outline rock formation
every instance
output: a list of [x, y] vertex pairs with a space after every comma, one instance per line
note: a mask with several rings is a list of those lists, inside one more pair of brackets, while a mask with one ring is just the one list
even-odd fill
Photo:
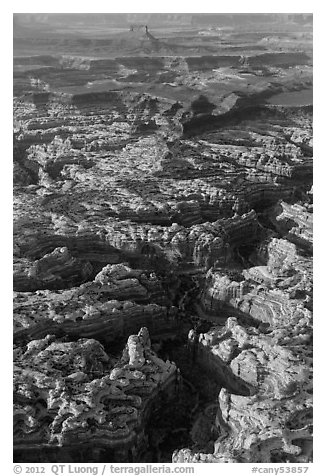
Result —
[[176, 451], [173, 456], [173, 462], [277, 462], [295, 462], [308, 463], [312, 457], [312, 357], [309, 347], [311, 336], [311, 328], [307, 322], [299, 321], [291, 335], [288, 328], [278, 329], [262, 334], [254, 327], [242, 327], [235, 317], [230, 317], [223, 328], [213, 329], [207, 333], [199, 335], [198, 358], [201, 366], [213, 369], [222, 387], [219, 397], [219, 410], [216, 415], [215, 422], [219, 435], [214, 444], [214, 452], [210, 454], [193, 453], [188, 450]]
[[312, 251], [313, 247], [312, 34], [310, 17], [280, 14], [242, 15], [242, 29], [237, 29], [239, 18], [233, 15], [131, 14], [101, 18], [101, 29], [92, 16], [71, 16], [74, 34], [68, 34], [66, 15], [15, 14], [14, 31], [14, 378], [14, 460], [20, 462], [124, 462], [278, 462], [304, 463], [312, 461]]
[[[72, 453], [92, 440], [95, 454], [101, 451], [114, 461], [133, 459], [146, 443], [144, 428], [148, 415], [152, 408], [158, 405], [161, 394], [169, 395], [173, 391], [177, 373], [175, 364], [160, 360], [152, 350], [147, 329], [142, 327], [138, 334], [130, 336], [120, 361], [116, 361], [108, 356], [101, 345], [95, 339], [81, 339], [71, 342], [49, 335], [42, 339], [30, 341], [26, 349], [19, 347], [15, 348], [14, 399], [14, 427], [15, 449], [22, 454], [36, 448], [38, 452], [45, 448], [60, 449], [63, 459], [69, 448]], [[28, 444], [25, 443], [28, 434]]]

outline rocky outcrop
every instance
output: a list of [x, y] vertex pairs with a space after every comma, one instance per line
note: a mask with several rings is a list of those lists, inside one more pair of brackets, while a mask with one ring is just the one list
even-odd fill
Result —
[[[278, 330], [263, 335], [254, 327], [245, 328], [237, 323], [237, 318], [229, 318], [224, 328], [211, 331], [200, 336], [198, 358], [202, 362], [214, 363], [219, 372], [226, 375], [223, 365], [233, 374], [233, 381], [221, 380], [222, 388], [219, 397], [219, 410], [216, 415], [215, 423], [219, 435], [214, 445], [213, 453], [197, 453], [183, 449], [174, 453], [172, 462], [265, 462], [286, 461], [306, 463], [312, 459], [312, 369], [312, 357], [308, 349], [311, 336], [311, 327], [303, 322], [292, 331], [293, 337], [289, 337], [290, 329], [283, 328], [283, 334]], [[252, 391], [247, 395], [243, 394], [243, 381]], [[284, 335], [291, 341], [291, 345], [285, 346]], [[232, 388], [232, 384], [237, 386], [238, 381], [238, 388]]]
[[[173, 462], [269, 462], [284, 461], [308, 463], [312, 460], [312, 273], [310, 257], [302, 254], [299, 247], [287, 240], [273, 237], [264, 240], [249, 258], [258, 265], [242, 270], [210, 270], [206, 277], [206, 283], [198, 311], [216, 325], [204, 334], [192, 329], [189, 334], [189, 344], [194, 362], [215, 379], [221, 389], [215, 419], [215, 431], [198, 453], [198, 448], [174, 451]], [[231, 317], [222, 325], [226, 314], [234, 313], [239, 317]]]
[[217, 273], [213, 277], [213, 284], [208, 285], [203, 295], [199, 311], [204, 308], [204, 316], [214, 322], [219, 322], [223, 316], [227, 313], [235, 313], [240, 316], [249, 316], [255, 320], [257, 327], [260, 322], [266, 323], [273, 327], [278, 327], [289, 323], [305, 322], [311, 318], [312, 285], [309, 271], [296, 276], [293, 268], [290, 276], [276, 277], [270, 274], [265, 267], [251, 269], [246, 275], [249, 279], [238, 282], [231, 281], [229, 278]]
[[23, 342], [43, 338], [48, 334], [60, 335], [65, 334], [76, 337], [86, 337], [97, 338], [106, 343], [112, 343], [119, 339], [128, 337], [130, 333], [135, 332], [142, 324], [146, 324], [155, 338], [162, 338], [165, 334], [172, 336], [178, 332], [181, 323], [177, 320], [177, 312], [161, 282], [154, 273], [145, 273], [140, 270], [134, 270], [124, 265], [108, 265], [95, 277], [94, 281], [83, 284], [78, 287], [60, 291], [39, 291], [35, 294], [30, 292], [15, 293], [14, 302], [14, 341]]
[[120, 361], [115, 361], [106, 354], [103, 348], [96, 340], [83, 339], [73, 342], [57, 339], [50, 335], [43, 339], [30, 341], [26, 349], [16, 347], [15, 352], [14, 397], [14, 443], [16, 452], [41, 451], [43, 447], [63, 449], [63, 454], [76, 451], [76, 447], [89, 447], [91, 439], [94, 455], [98, 456], [98, 452], [102, 452], [113, 461], [127, 461], [131, 458], [137, 461], [137, 454], [146, 444], [145, 424], [152, 407], [159, 408], [161, 397], [169, 398], [174, 392], [176, 377], [176, 367], [173, 363], [159, 359], [152, 350], [147, 329], [142, 327], [138, 334], [130, 336]]
[[304, 205], [296, 204], [292, 205], [282, 201], [273, 209], [269, 216], [275, 226], [289, 241], [310, 252], [312, 252], [313, 243], [312, 240], [313, 233], [312, 214], [312, 206], [308, 204]]
[[87, 261], [82, 261], [72, 257], [69, 251], [65, 246], [61, 248], [55, 248], [52, 252], [45, 255], [41, 258], [33, 262], [26, 260], [21, 260], [16, 264], [14, 272], [14, 288], [18, 291], [35, 291], [39, 289], [57, 289], [69, 287], [80, 282], [87, 281], [91, 275], [93, 270], [92, 265]]
[[[103, 17], [100, 29], [92, 15], [70, 16], [74, 34], [66, 32], [67, 17], [28, 14], [20, 14], [15, 24], [14, 99], [14, 280], [15, 410], [14, 431], [15, 461], [22, 462], [167, 462], [210, 462], [305, 463], [311, 461], [311, 326], [313, 306], [312, 283], [312, 107], [300, 98], [301, 91], [309, 96], [312, 86], [311, 38], [310, 17], [285, 15], [248, 15], [193, 15], [191, 29], [178, 29], [179, 22], [190, 25], [187, 15], [142, 14], [141, 24], [137, 24], [137, 14]], [[152, 30], [160, 21], [174, 28]], [[276, 93], [289, 100], [277, 105]]]
[[[98, 216], [96, 223], [91, 223], [85, 218], [77, 222], [68, 215], [59, 217], [54, 214], [44, 214], [44, 221], [37, 217], [38, 227], [32, 227], [31, 217], [27, 218], [19, 217], [16, 226], [16, 243], [20, 258], [27, 258], [31, 260], [41, 259], [46, 263], [51, 259], [47, 255], [54, 249], [61, 247], [67, 247], [72, 255], [83, 261], [88, 261], [92, 263], [114, 264], [121, 261], [136, 260], [150, 268], [157, 265], [164, 267], [194, 266], [198, 268], [207, 269], [219, 260], [225, 260], [225, 249], [235, 246], [241, 242], [251, 241], [256, 237], [258, 227], [255, 211], [239, 216], [218, 220], [212, 223], [205, 223], [188, 228], [175, 224], [169, 227], [158, 226], [121, 221]], [[76, 214], [82, 217], [84, 209], [77, 206]]]

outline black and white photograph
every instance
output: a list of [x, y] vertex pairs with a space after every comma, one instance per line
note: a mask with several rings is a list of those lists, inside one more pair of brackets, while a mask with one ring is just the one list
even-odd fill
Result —
[[[12, 13], [13, 51], [13, 373], [13, 472], [55, 474], [82, 473], [110, 475], [116, 465], [178, 468], [174, 472], [195, 474], [200, 463], [251, 463], [241, 475], [267, 468], [283, 468], [285, 472], [309, 474], [313, 455], [313, 12], [281, 13], [237, 12], [201, 12], [171, 13], [134, 12], [130, 4], [130, 12], [18, 12]], [[25, 471], [33, 465], [45, 471]], [[216, 470], [223, 476], [223, 465]]]

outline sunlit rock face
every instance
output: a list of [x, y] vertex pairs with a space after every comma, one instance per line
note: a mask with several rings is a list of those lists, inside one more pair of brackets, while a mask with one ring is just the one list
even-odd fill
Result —
[[313, 301], [312, 265], [313, 233], [312, 21], [309, 14], [166, 14], [74, 15], [14, 14], [14, 119], [13, 123], [14, 233], [14, 314], [15, 376], [14, 457], [17, 462], [101, 462], [252, 462], [303, 463], [312, 461], [312, 323]]
[[[196, 336], [196, 330], [189, 333], [190, 345], [199, 365], [211, 371], [222, 388], [219, 395], [219, 410], [216, 414], [215, 423], [220, 436], [214, 441], [214, 450], [198, 452], [190, 449], [174, 452], [173, 462], [217, 462], [222, 461], [253, 462], [273, 462], [277, 461], [308, 462], [312, 460], [312, 272], [310, 256], [291, 241], [285, 239], [267, 238], [255, 250], [250, 259], [257, 265], [238, 272], [223, 269], [211, 270], [207, 274], [205, 286], [198, 309], [216, 325], [209, 331]], [[227, 312], [233, 312], [239, 317], [229, 317], [224, 326], [217, 325]]]
[[167, 397], [174, 392], [177, 373], [175, 364], [159, 359], [152, 350], [148, 330], [142, 327], [138, 334], [129, 337], [124, 351], [120, 360], [113, 359], [108, 356], [99, 342], [93, 339], [82, 339], [72, 342], [49, 335], [43, 339], [30, 341], [25, 349], [19, 347], [15, 348], [14, 398], [14, 439], [17, 450], [25, 451], [28, 445], [38, 445], [38, 452], [44, 446], [62, 448], [64, 454], [74, 451], [78, 445], [86, 445], [91, 438], [96, 447], [106, 452], [113, 460], [128, 459], [128, 451], [137, 458], [137, 452], [146, 442], [144, 427], [151, 407], [155, 407], [164, 393]]
[[15, 292], [14, 307], [14, 340], [18, 342], [25, 342], [29, 340], [43, 338], [50, 333], [58, 334], [63, 333], [80, 337], [95, 337], [106, 343], [113, 342], [120, 338], [127, 338], [130, 332], [135, 332], [145, 323], [156, 337], [162, 336], [166, 333], [172, 335], [178, 331], [180, 324], [177, 318], [177, 310], [157, 276], [153, 273], [148, 273], [130, 268], [125, 265], [107, 265], [96, 275], [94, 280], [66, 290], [27, 292]]
[[219, 409], [215, 421], [219, 436], [215, 442], [213, 452], [205, 454], [187, 450], [176, 451], [173, 456], [173, 462], [258, 462], [293, 461], [308, 462], [312, 459], [312, 355], [309, 345], [313, 333], [309, 321], [298, 323], [294, 329], [287, 327], [263, 333], [254, 327], [245, 328], [239, 324], [236, 318], [230, 317], [223, 328], [217, 328], [199, 336], [198, 351], [198, 358], [202, 366], [213, 368], [216, 376], [222, 387], [219, 397]]
[[[288, 334], [287, 338], [281, 336], [279, 331], [273, 331], [263, 336], [249, 329], [246, 331], [234, 321], [229, 319], [228, 323], [233, 339], [237, 340], [239, 352], [237, 356], [231, 360], [230, 367], [235, 374], [256, 388], [254, 397], [245, 397], [231, 394], [226, 390], [221, 391], [220, 402], [222, 417], [229, 427], [228, 442], [216, 442], [215, 452], [219, 452], [225, 448], [229, 450], [231, 439], [234, 454], [249, 462], [271, 462], [279, 458], [283, 460], [309, 462], [312, 456], [312, 369], [312, 356], [309, 350], [309, 342], [311, 338], [311, 327], [306, 324], [297, 325], [294, 332], [286, 328], [283, 332]], [[247, 424], [251, 429], [251, 435], [247, 431]], [[291, 342], [287, 347], [283, 344]]]
[[281, 201], [271, 212], [270, 216], [275, 226], [285, 237], [289, 241], [310, 252], [312, 252], [313, 242], [312, 206], [308, 204], [300, 205], [302, 204], [289, 204]]

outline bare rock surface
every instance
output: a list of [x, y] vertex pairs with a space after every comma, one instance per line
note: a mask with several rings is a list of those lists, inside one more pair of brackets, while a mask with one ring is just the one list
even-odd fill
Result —
[[87, 444], [89, 438], [113, 457], [121, 457], [121, 453], [136, 452], [143, 445], [145, 420], [150, 406], [154, 406], [161, 393], [169, 393], [173, 387], [176, 376], [176, 366], [169, 361], [165, 362], [158, 358], [151, 349], [149, 335], [146, 328], [142, 328], [137, 335], [130, 335], [121, 359], [116, 361], [108, 356], [101, 345], [95, 339], [83, 339], [73, 342], [57, 339], [49, 334], [43, 339], [30, 341], [25, 351], [19, 347], [15, 349], [14, 408], [14, 429], [16, 445], [23, 451], [26, 446], [49, 447], [54, 446], [72, 449]]
[[304, 463], [312, 461], [312, 263], [313, 235], [312, 26], [310, 15], [272, 14], [207, 15], [195, 14], [122, 14], [118, 16], [70, 16], [70, 25], [65, 15], [14, 14], [14, 121], [13, 142], [14, 164], [14, 459], [18, 462], [111, 462], [211, 462]]

